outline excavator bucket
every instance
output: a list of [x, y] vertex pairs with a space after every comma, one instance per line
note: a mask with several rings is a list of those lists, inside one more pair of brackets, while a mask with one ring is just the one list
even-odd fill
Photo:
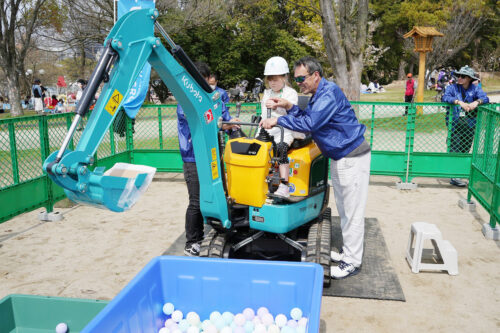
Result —
[[62, 176], [49, 173], [49, 175], [54, 182], [63, 187], [65, 193], [69, 199], [75, 202], [94, 206], [100, 208], [105, 208], [117, 212], [122, 212], [130, 209], [147, 189], [151, 183], [156, 171], [153, 167], [123, 163], [116, 163], [112, 168], [106, 171], [104, 167], [96, 167], [92, 172], [85, 167], [80, 167], [76, 174], [69, 173]]

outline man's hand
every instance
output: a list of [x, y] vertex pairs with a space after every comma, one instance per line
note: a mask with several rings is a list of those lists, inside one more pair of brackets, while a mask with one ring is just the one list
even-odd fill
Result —
[[259, 126], [265, 129], [270, 129], [275, 126], [276, 126], [277, 122], [277, 118], [266, 118], [268, 119], [261, 120], [259, 124]]
[[467, 112], [470, 111], [470, 107], [469, 104], [462, 101], [459, 101], [458, 104], [463, 110]]
[[474, 102], [468, 104], [469, 106], [469, 111], [471, 111], [477, 108], [479, 104], [479, 102], [478, 101], [474, 101]]
[[269, 98], [266, 102], [265, 107], [266, 105], [266, 108], [276, 109], [278, 107], [282, 107], [286, 109], [287, 111], [293, 107], [293, 104], [287, 100], [282, 98]]
[[[240, 127], [240, 125], [236, 124], [223, 124], [222, 126], [222, 130], [237, 129], [241, 128]], [[240, 122], [242, 121], [238, 118], [234, 118], [230, 119], [230, 122]]]

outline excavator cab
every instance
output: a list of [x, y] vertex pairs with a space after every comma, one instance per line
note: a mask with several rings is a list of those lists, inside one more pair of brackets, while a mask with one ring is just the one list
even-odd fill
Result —
[[[200, 186], [200, 207], [205, 223], [211, 226], [201, 245], [200, 256], [278, 259], [294, 259], [322, 264], [325, 272], [325, 285], [329, 283], [331, 217], [328, 207], [328, 161], [310, 139], [295, 143], [289, 152], [291, 199], [283, 199], [272, 196], [273, 189], [279, 177], [275, 143], [267, 138], [264, 130], [258, 137], [247, 137], [242, 131], [225, 143], [221, 118], [222, 103], [218, 92], [212, 90], [180, 46], [176, 45], [156, 20], [158, 16], [157, 9], [142, 9], [129, 12], [119, 19], [104, 42], [105, 49], [91, 76], [77, 108], [75, 117], [59, 150], [50, 155], [42, 166], [54, 182], [64, 188], [66, 194], [71, 200], [120, 212], [130, 208], [151, 183], [155, 170], [148, 166], [115, 165], [112, 169], [93, 168], [93, 157], [115, 118], [123, 111], [121, 107], [146, 62], [150, 63], [181, 105], [190, 127]], [[103, 84], [100, 96], [74, 151], [67, 148], [81, 119], [86, 115], [97, 90]], [[170, 49], [164, 46], [161, 39], [154, 35], [155, 28], [163, 37]], [[240, 125], [257, 127], [258, 123], [240, 123]]]

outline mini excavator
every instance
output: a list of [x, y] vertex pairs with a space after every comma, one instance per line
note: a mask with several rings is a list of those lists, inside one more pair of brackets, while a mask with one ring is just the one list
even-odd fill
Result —
[[[121, 212], [131, 207], [151, 182], [152, 174], [139, 169], [134, 172], [110, 172], [100, 168], [91, 169], [94, 154], [119, 112], [124, 112], [120, 107], [146, 62], [150, 63], [183, 108], [191, 131], [200, 185], [200, 204], [205, 223], [212, 226], [202, 241], [200, 255], [225, 258], [262, 258], [270, 260], [295, 260], [319, 263], [324, 267], [325, 286], [330, 283], [331, 212], [328, 206], [329, 192], [328, 181], [328, 161], [310, 138], [294, 141], [288, 153], [290, 164], [289, 180], [291, 196], [287, 199], [277, 197], [272, 194], [279, 184], [278, 160], [276, 144], [263, 128], [256, 137], [239, 136], [226, 141], [221, 119], [221, 100], [218, 92], [211, 89], [182, 48], [173, 41], [157, 21], [158, 12], [155, 8], [131, 11], [119, 19], [104, 42], [105, 48], [91, 76], [76, 110], [76, 114], [60, 149], [50, 155], [44, 163], [43, 168], [54, 182], [64, 188], [66, 195], [73, 201]], [[81, 120], [86, 114], [97, 90], [102, 83], [102, 90], [76, 147], [73, 151], [67, 147]], [[258, 122], [240, 122], [241, 126], [258, 126]], [[163, 45], [162, 40], [154, 35], [156, 29], [168, 45], [168, 49]]]

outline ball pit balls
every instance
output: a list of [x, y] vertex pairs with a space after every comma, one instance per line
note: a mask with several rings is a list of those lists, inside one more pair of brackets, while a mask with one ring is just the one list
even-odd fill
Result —
[[234, 319], [234, 315], [230, 312], [227, 312], [227, 311], [222, 314], [222, 318], [223, 318], [225, 323], [227, 324], [225, 325], [230, 325], [230, 324], [233, 320]]
[[199, 333], [200, 331], [200, 329], [196, 326], [191, 326], [187, 329], [186, 333]]
[[245, 316], [243, 314], [239, 313], [234, 316], [234, 321], [237, 326], [243, 326], [245, 324], [246, 320]]
[[291, 310], [290, 315], [291, 318], [297, 321], [301, 319], [303, 315], [302, 310], [299, 308], [296, 307]]
[[186, 317], [187, 320], [189, 324], [193, 326], [198, 325], [198, 324], [200, 321], [200, 316], [195, 312], [189, 312]]
[[166, 327], [162, 327], [159, 331], [158, 333], [170, 333], [170, 330]]
[[278, 314], [275, 318], [275, 322], [277, 326], [281, 328], [285, 326], [287, 323], [287, 317], [283, 314]]
[[298, 321], [298, 326], [305, 327], [307, 326], [308, 320], [307, 318], [303, 317]]
[[210, 314], [209, 318], [212, 323], [214, 323], [217, 319], [221, 317], [221, 316], [220, 312], [216, 311], [214, 311]]
[[56, 327], [55, 329], [56, 333], [66, 333], [68, 331], [68, 327], [66, 323], [59, 323]]
[[253, 320], [254, 316], [255, 318], [255, 313], [253, 309], [251, 308], [245, 308], [243, 311], [243, 315], [245, 316], [246, 320]]
[[183, 319], [183, 315], [182, 311], [178, 310], [175, 310], [172, 314], [172, 316], [171, 314], [173, 320], [177, 323], [178, 323]]
[[261, 307], [257, 310], [257, 314], [259, 318], [262, 318], [264, 314], [269, 313], [268, 309], [265, 307]]
[[174, 311], [174, 305], [171, 303], [165, 303], [163, 307], [163, 313], [166, 315], [171, 315]]

